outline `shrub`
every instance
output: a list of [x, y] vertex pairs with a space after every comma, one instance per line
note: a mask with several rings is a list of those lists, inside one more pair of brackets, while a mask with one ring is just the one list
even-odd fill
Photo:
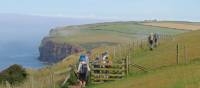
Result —
[[78, 83], [78, 79], [75, 73], [74, 74], [74, 70], [73, 68], [71, 72], [70, 70], [70, 77], [67, 82], [69, 85], [74, 85]]
[[66, 83], [60, 88], [69, 88], [70, 85], [77, 85], [79, 83], [78, 78], [76, 73], [75, 75], [75, 68], [72, 66], [71, 65], [72, 68], [70, 72], [69, 71], [70, 76]]
[[23, 82], [27, 77], [27, 75], [28, 75], [26, 71], [22, 66], [15, 64], [6, 69], [1, 72], [0, 73], [0, 82], [3, 83], [1, 82], [5, 83], [6, 81], [10, 83], [10, 84], [14, 84]]

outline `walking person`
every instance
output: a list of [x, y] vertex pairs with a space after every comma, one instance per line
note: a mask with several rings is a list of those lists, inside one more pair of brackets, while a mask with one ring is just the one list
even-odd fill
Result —
[[88, 50], [85, 56], [87, 64], [91, 63], [90, 62], [89, 59], [90, 61], [91, 52], [89, 51]]
[[[99, 66], [100, 62], [100, 57], [98, 55], [95, 60], [94, 59], [93, 64], [94, 68], [100, 68], [100, 64]], [[100, 78], [100, 74], [99, 76], [100, 72], [100, 70], [94, 70], [94, 73], [99, 75], [96, 76], [96, 78]]]
[[[109, 55], [108, 51], [105, 51], [102, 55], [103, 63], [105, 64], [104, 67], [104, 68], [108, 68], [107, 69], [111, 67], [111, 61], [109, 59]], [[109, 78], [108, 73], [109, 75], [109, 71], [107, 70], [106, 69], [104, 73], [105, 73], [104, 79], [105, 78]]]
[[154, 44], [155, 42], [154, 46], [157, 47], [158, 46], [159, 34], [158, 33], [154, 33]]
[[149, 38], [148, 36], [149, 47], [151, 51], [153, 50], [154, 46], [154, 37], [153, 33], [150, 33]]
[[88, 64], [87, 61], [86, 55], [81, 55], [80, 57], [79, 64], [77, 72], [79, 74], [79, 78], [81, 87], [83, 87], [84, 88], [86, 84], [87, 79], [87, 75], [90, 70], [89, 66], [89, 62]]
[[[91, 55], [92, 54], [91, 51], [87, 51], [85, 56], [86, 60], [86, 62], [89, 66], [90, 65], [90, 61]], [[89, 80], [88, 80], [90, 77], [90, 72], [87, 72], [86, 77], [87, 77], [87, 81], [85, 82], [89, 82]]]

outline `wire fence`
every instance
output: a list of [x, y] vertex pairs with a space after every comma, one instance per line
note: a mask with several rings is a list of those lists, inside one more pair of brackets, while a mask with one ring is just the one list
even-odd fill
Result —
[[[136, 68], [145, 72], [149, 71], [148, 70], [147, 68], [139, 64], [135, 63], [134, 59], [136, 55], [141, 53], [140, 52], [147, 50], [149, 51], [149, 46], [148, 39], [140, 39], [142, 40], [137, 40], [126, 42], [122, 44], [119, 44], [115, 46], [106, 47], [100, 48], [103, 50], [97, 50], [99, 51], [96, 53], [94, 53], [92, 57], [94, 59], [102, 54], [98, 52], [104, 52], [105, 51], [109, 52], [109, 56], [113, 62], [110, 68], [104, 68], [103, 66], [107, 65], [105, 64], [96, 64], [100, 66], [100, 68], [94, 68], [93, 69], [94, 65], [90, 66], [93, 68], [92, 73], [92, 80], [95, 84], [96, 83], [109, 80], [114, 80], [118, 80], [124, 77], [129, 74], [130, 68], [131, 67], [132, 67]], [[162, 34], [164, 35], [160, 35], [160, 37], [159, 42], [161, 43], [165, 41], [169, 41], [175, 40], [174, 37], [174, 35], [170, 35]], [[116, 71], [123, 70], [122, 73], [127, 73], [125, 74], [117, 74], [117, 75], [112, 73], [113, 69], [112, 67], [113, 67], [117, 68], [113, 65], [118, 64], [124, 60], [122, 59], [126, 59], [124, 65], [123, 62], [121, 66], [124, 66], [124, 68], [120, 67], [116, 67], [118, 68], [114, 70]], [[99, 73], [95, 73], [95, 71], [99, 71]], [[108, 72], [106, 75], [105, 72]], [[115, 76], [114, 79], [113, 78], [113, 76]], [[111, 73], [113, 74], [110, 74]], [[107, 76], [109, 77], [106, 77]]]
[[[108, 51], [110, 56], [113, 63], [113, 68], [96, 68], [96, 69], [92, 67], [93, 71], [92, 75], [93, 77], [92, 79], [96, 82], [103, 80], [103, 81], [108, 80], [116, 80], [115, 78], [120, 79], [124, 77], [128, 74], [132, 67], [133, 67], [146, 72], [149, 68], [150, 69], [163, 66], [167, 66], [175, 64], [187, 64], [189, 63], [196, 58], [199, 58], [200, 54], [198, 51], [200, 51], [200, 47], [194, 47], [191, 45], [184, 44], [182, 43], [177, 43], [179, 42], [174, 43], [176, 39], [175, 35], [161, 34], [160, 36], [159, 43], [159, 47], [162, 46], [161, 48], [167, 48], [167, 51], [158, 51], [153, 54], [149, 54], [150, 58], [153, 56], [152, 59], [141, 59], [137, 59], [138, 56], [142, 56], [142, 52], [152, 52], [150, 51], [149, 50], [149, 44], [147, 39], [135, 40], [134, 40], [113, 46], [102, 47], [98, 52], [94, 52], [91, 58], [94, 59], [98, 56], [102, 55], [101, 54], [100, 52]], [[44, 78], [33, 77], [29, 77], [29, 80], [25, 82], [23, 86], [19, 86], [19, 87], [11, 85], [7, 82], [0, 85], [0, 88], [55, 88], [59, 87], [56, 84], [57, 80], [54, 76], [62, 74], [64, 76], [60, 76], [66, 79], [60, 84], [65, 84], [69, 78], [69, 72], [72, 70], [68, 70], [63, 72], [57, 73], [50, 71], [50, 75]], [[97, 70], [99, 70], [101, 74], [96, 74], [93, 72]], [[162, 44], [167, 42], [165, 41], [169, 41], [169, 44], [167, 44], [163, 46]], [[105, 75], [104, 76], [105, 71], [109, 71], [109, 74]], [[158, 55], [161, 53], [167, 57], [163, 57], [162, 55]], [[124, 70], [119, 74], [116, 73], [121, 71], [118, 70]], [[105, 64], [98, 64], [101, 66], [105, 66]], [[105, 76], [109, 76], [109, 78], [105, 79]], [[145, 62], [142, 61], [145, 60], [149, 60]], [[171, 45], [170, 42], [174, 42]], [[113, 70], [111, 72], [111, 69], [115, 69]], [[155, 58], [160, 58], [158, 59]], [[119, 65], [118, 67], [116, 66]]]

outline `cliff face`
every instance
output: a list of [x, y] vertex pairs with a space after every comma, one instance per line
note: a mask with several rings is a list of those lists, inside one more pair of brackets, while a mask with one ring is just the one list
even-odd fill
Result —
[[77, 53], [82, 51], [83, 50], [79, 47], [74, 45], [63, 43], [62, 44], [56, 43], [52, 41], [47, 38], [44, 38], [42, 41], [42, 43], [40, 47], [39, 48], [40, 55], [39, 60], [50, 63], [52, 63], [60, 61], [66, 57], [72, 54]]

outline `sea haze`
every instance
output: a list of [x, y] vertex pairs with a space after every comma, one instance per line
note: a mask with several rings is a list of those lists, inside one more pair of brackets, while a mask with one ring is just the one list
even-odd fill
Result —
[[13, 64], [19, 64], [25, 67], [30, 68], [39, 68], [45, 65], [36, 59], [39, 57], [38, 47], [41, 41], [44, 36], [48, 35], [49, 30], [58, 26], [74, 25], [81, 24], [86, 24], [90, 23], [103, 22], [103, 20], [87, 19], [82, 19], [54, 17], [34, 16], [27, 15], [9, 14], [0, 14], [0, 70], [4, 69], [9, 66]]

